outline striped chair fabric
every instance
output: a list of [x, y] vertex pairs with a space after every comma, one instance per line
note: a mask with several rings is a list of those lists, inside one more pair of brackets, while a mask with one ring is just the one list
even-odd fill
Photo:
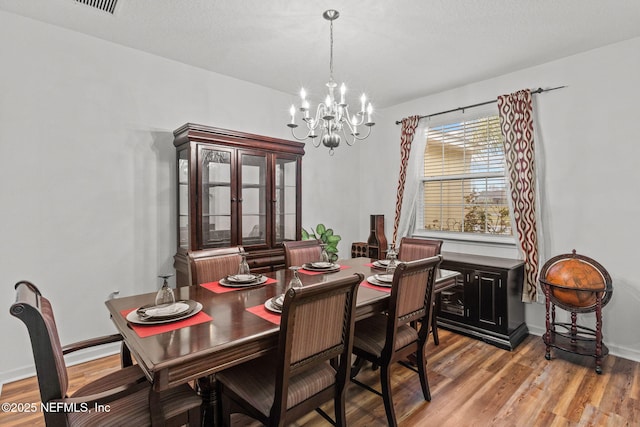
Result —
[[229, 275], [236, 274], [242, 258], [241, 254], [245, 252], [241, 245], [236, 247], [223, 248], [201, 251], [190, 251], [188, 254], [191, 276], [191, 284], [195, 285], [217, 281]]
[[320, 260], [321, 250], [320, 241], [316, 240], [306, 240], [302, 241], [288, 241], [284, 242], [285, 256], [285, 266], [288, 268], [292, 266], [301, 266], [306, 263], [314, 262]]
[[[352, 374], [353, 381], [357, 383], [356, 376], [366, 360], [380, 367], [380, 380], [382, 384], [382, 393], [388, 425], [397, 426], [391, 393], [390, 374], [391, 364], [405, 359], [412, 354], [417, 355], [417, 367], [424, 399], [430, 401], [431, 397], [427, 378], [425, 348], [429, 330], [435, 275], [436, 270], [441, 261], [441, 255], [430, 258], [400, 263], [394, 273], [388, 311], [356, 322], [353, 352], [357, 357]], [[428, 320], [422, 322], [419, 331], [412, 327], [411, 323], [424, 318]]]
[[[398, 257], [399, 261], [410, 261], [432, 257], [441, 254], [442, 240], [419, 238], [414, 238], [404, 237], [401, 239]], [[439, 346], [439, 339], [437, 325], [437, 320], [434, 315], [431, 320], [431, 330], [433, 337], [434, 344]], [[434, 291], [438, 292], [437, 286]], [[435, 304], [435, 297], [434, 299], [434, 306]]]
[[[359, 273], [348, 277], [297, 289], [290, 289], [285, 296], [281, 321], [279, 344], [277, 352], [229, 369], [216, 374], [222, 406], [223, 425], [229, 425], [231, 413], [238, 412], [244, 413], [267, 425], [286, 425], [329, 400], [334, 399], [336, 424], [341, 426], [346, 424], [345, 409], [345, 390], [350, 370], [350, 358], [352, 345], [354, 316], [357, 287], [364, 277]], [[329, 361], [337, 358], [341, 361], [335, 369]]]
[[440, 254], [443, 241], [439, 240], [419, 238], [413, 238], [403, 237], [401, 240], [398, 255], [398, 260], [403, 261], [410, 261], [432, 257]]

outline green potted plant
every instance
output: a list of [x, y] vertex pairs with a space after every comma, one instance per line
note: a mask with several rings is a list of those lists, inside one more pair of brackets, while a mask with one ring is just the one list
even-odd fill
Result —
[[331, 261], [334, 262], [338, 259], [338, 251], [337, 247], [338, 243], [341, 239], [341, 235], [334, 234], [333, 228], [326, 228], [324, 224], [318, 224], [315, 229], [311, 228], [309, 233], [302, 227], [302, 240], [307, 240], [314, 239], [319, 240], [326, 245], [326, 251], [329, 255]]

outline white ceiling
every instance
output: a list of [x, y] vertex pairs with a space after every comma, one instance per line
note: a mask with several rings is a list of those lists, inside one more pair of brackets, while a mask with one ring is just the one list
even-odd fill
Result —
[[0, 0], [0, 9], [97, 37], [109, 41], [289, 93], [296, 94], [303, 85], [314, 101], [321, 100], [329, 69], [329, 23], [321, 17], [326, 9], [337, 9], [341, 15], [334, 25], [334, 74], [337, 82], [346, 81], [354, 104], [360, 92], [365, 91], [377, 107], [384, 107], [624, 40], [640, 36], [640, 0], [399, 0], [395, 1], [351, 0], [284, 1], [276, 0], [119, 0], [113, 15], [70, 0]]

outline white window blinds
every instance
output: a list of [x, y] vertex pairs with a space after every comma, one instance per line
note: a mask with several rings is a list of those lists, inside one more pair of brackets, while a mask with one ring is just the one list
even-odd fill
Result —
[[512, 234], [507, 198], [505, 178], [503, 139], [501, 133], [498, 115], [438, 126], [428, 129], [424, 159], [422, 228], [428, 230], [454, 232], [508, 235]]

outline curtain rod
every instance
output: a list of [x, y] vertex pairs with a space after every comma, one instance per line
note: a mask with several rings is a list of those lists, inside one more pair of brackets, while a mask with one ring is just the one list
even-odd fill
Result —
[[[427, 115], [420, 116], [419, 119], [430, 118], [436, 116], [453, 112], [458, 111], [464, 111], [464, 110], [489, 104], [497, 102], [497, 97], [496, 99], [470, 105], [464, 107], [460, 107]], [[551, 91], [567, 87], [565, 84], [564, 86], [560, 86], [552, 88], [546, 89], [539, 88], [531, 91], [532, 94], [539, 94], [545, 92]], [[394, 123], [398, 125], [402, 123], [401, 120]]]

